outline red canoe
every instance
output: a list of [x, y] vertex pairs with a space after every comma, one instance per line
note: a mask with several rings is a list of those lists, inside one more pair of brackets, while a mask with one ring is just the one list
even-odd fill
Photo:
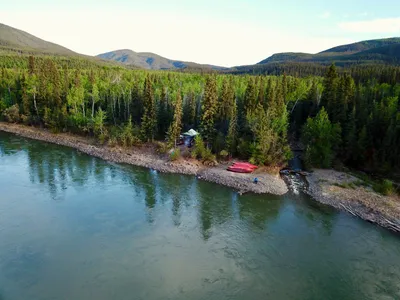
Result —
[[255, 170], [251, 168], [240, 167], [238, 166], [231, 166], [230, 168], [229, 166], [227, 170], [232, 172], [243, 173], [251, 173]]
[[254, 170], [258, 168], [258, 166], [248, 163], [242, 162], [237, 162], [232, 165], [233, 167], [237, 167], [246, 168], [252, 169]]

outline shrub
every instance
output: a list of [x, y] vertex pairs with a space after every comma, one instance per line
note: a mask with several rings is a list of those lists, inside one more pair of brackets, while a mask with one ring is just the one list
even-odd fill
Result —
[[5, 120], [6, 121], [12, 123], [16, 123], [20, 121], [19, 107], [18, 104], [16, 104], [8, 108], [6, 108], [3, 112], [3, 116]]
[[207, 148], [206, 148], [203, 154], [202, 160], [203, 164], [210, 166], [216, 166], [217, 164], [216, 158], [214, 154], [212, 154], [211, 150]]
[[306, 147], [305, 156], [305, 162], [308, 168], [309, 166], [327, 168], [332, 167], [332, 162], [336, 155], [337, 146], [341, 141], [341, 128], [339, 124], [332, 124], [329, 119], [328, 115], [324, 108], [322, 108], [315, 118], [309, 118], [303, 127], [302, 134], [302, 141]]
[[134, 129], [131, 120], [131, 118], [129, 118], [128, 122], [123, 128], [120, 134], [119, 135], [119, 139], [121, 143], [124, 147], [129, 147], [137, 144], [140, 143], [140, 139], [134, 134]]
[[224, 150], [222, 150], [221, 152], [220, 150], [219, 156], [225, 160], [226, 160], [229, 154], [228, 151]]
[[111, 136], [108, 141], [108, 145], [111, 147], [115, 147], [118, 143], [117, 139], [113, 136]]
[[175, 161], [179, 159], [181, 155], [180, 153], [180, 149], [179, 148], [175, 148], [170, 154], [170, 159], [171, 161]]
[[169, 148], [167, 143], [158, 141], [156, 141], [155, 144], [156, 148], [156, 152], [159, 154], [163, 154], [167, 153]]
[[0, 114], [1, 116], [3, 112], [6, 108], [7, 107], [5, 101], [2, 99], [0, 99]]
[[393, 182], [389, 180], [385, 179], [380, 182], [374, 184], [373, 187], [374, 191], [375, 191], [383, 195], [391, 195], [393, 194], [395, 190], [394, 189]]
[[195, 136], [195, 143], [194, 147], [192, 151], [192, 157], [194, 158], [201, 159], [204, 165], [214, 166], [217, 165], [216, 158], [214, 154], [213, 155], [210, 149], [205, 147], [204, 143], [200, 135]]
[[194, 146], [192, 152], [192, 157], [195, 158], [199, 159], [203, 158], [206, 148], [202, 139], [200, 135], [197, 135], [194, 140]]

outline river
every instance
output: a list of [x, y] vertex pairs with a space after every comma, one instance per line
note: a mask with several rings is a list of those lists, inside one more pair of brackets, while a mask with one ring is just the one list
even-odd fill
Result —
[[35, 300], [172, 299], [243, 300], [272, 299], [400, 299], [400, 237], [379, 227], [317, 203], [301, 193], [289, 193], [283, 197], [264, 195], [239, 195], [231, 189], [202, 181], [190, 176], [162, 174], [147, 169], [124, 165], [112, 164], [68, 148], [31, 140], [0, 132], [0, 300]]

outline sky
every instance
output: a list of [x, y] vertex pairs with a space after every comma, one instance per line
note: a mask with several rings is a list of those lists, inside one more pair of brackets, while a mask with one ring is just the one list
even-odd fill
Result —
[[93, 55], [119, 49], [129, 49], [139, 52], [152, 52], [171, 59], [230, 67], [257, 63], [275, 53], [284, 52], [301, 52], [316, 53], [338, 45], [370, 39], [400, 36], [400, 0], [341, 0], [329, 1], [249, 0], [245, 1], [233, 0], [200, 0], [196, 1], [182, 0], [116, 0], [112, 1], [92, 0], [0, 0], [0, 22], [28, 32], [45, 40], [56, 43], [82, 54]]

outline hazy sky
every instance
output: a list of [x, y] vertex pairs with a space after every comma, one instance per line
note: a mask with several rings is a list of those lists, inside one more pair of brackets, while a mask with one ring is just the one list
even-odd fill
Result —
[[226, 66], [230, 66], [256, 63], [276, 52], [308, 52], [315, 53], [336, 45], [368, 39], [400, 36], [400, 0], [339, 0], [329, 1], [249, 0], [245, 1], [233, 0], [206, 0], [190, 1], [144, 0], [140, 1], [118, 0], [111, 1], [93, 0], [0, 0], [0, 22], [21, 29], [46, 40], [51, 41], [83, 54], [93, 55], [117, 49], [130, 49], [140, 52], [154, 52], [167, 58]]

